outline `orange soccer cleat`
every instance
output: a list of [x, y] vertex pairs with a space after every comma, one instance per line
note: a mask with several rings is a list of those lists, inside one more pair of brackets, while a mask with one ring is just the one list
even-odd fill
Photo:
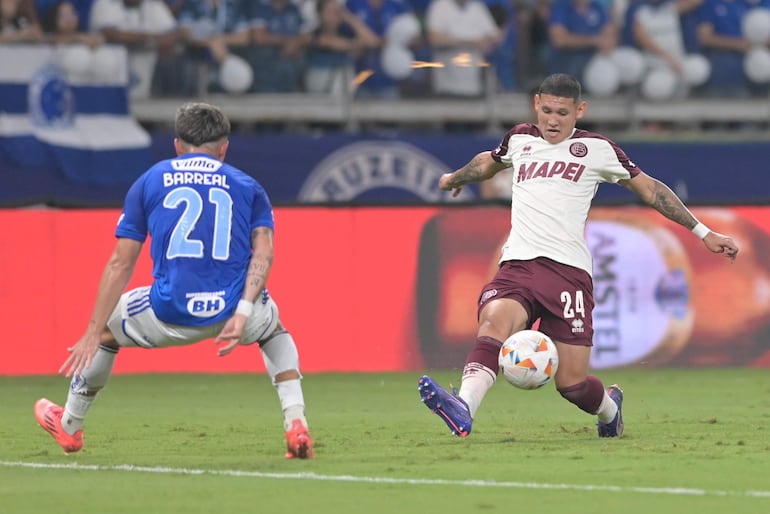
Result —
[[79, 430], [72, 435], [68, 434], [63, 428], [61, 422], [64, 409], [60, 406], [53, 403], [45, 398], [41, 398], [35, 404], [34, 409], [35, 417], [40, 426], [51, 435], [62, 448], [66, 454], [77, 452], [82, 448], [83, 442], [83, 430]]
[[290, 430], [286, 432], [287, 449], [286, 458], [290, 459], [294, 458], [309, 459], [314, 457], [313, 442], [305, 425], [298, 419], [293, 421], [292, 425]]

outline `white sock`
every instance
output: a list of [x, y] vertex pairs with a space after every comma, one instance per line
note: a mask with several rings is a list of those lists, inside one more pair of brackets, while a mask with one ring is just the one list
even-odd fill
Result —
[[[307, 427], [307, 421], [305, 417], [305, 405], [301, 383], [301, 374], [299, 370], [299, 356], [293, 337], [287, 331], [283, 330], [269, 338], [260, 348], [267, 371], [272, 380], [278, 395], [284, 417], [284, 427], [287, 432], [291, 428], [292, 422], [298, 419]], [[299, 376], [298, 378], [276, 382], [275, 377], [288, 370], [296, 370]]]
[[612, 422], [616, 415], [618, 411], [618, 406], [611, 398], [605, 389], [603, 398], [599, 407], [596, 413], [600, 422], [605, 424]]
[[303, 394], [300, 379], [293, 379], [279, 382], [276, 382], [275, 386], [281, 405], [284, 416], [284, 430], [287, 431], [291, 428], [293, 421], [299, 419], [306, 427], [308, 426], [305, 414], [305, 407]]
[[113, 366], [118, 350], [110, 347], [100, 346], [93, 358], [91, 366], [78, 375], [73, 376], [70, 386], [62, 420], [62, 427], [70, 436], [81, 429], [85, 418], [97, 394], [106, 384], [111, 374]]
[[496, 376], [494, 372], [489, 368], [478, 363], [470, 363], [465, 366], [463, 372], [462, 383], [458, 395], [462, 399], [466, 402], [470, 410], [471, 418], [475, 418], [475, 415], [489, 389], [495, 384]]

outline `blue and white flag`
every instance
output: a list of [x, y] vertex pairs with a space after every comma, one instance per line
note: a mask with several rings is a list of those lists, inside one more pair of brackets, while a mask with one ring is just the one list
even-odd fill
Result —
[[111, 184], [130, 183], [152, 164], [151, 138], [130, 114], [129, 108], [127, 52], [124, 47], [108, 45], [94, 50], [81, 45], [55, 47], [42, 45], [0, 45], [0, 157], [0, 161], [17, 168], [43, 168], [60, 171], [69, 181], [85, 184]]

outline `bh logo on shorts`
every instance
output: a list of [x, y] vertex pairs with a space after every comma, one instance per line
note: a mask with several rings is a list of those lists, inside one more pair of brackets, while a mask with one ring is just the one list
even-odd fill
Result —
[[215, 293], [188, 293], [187, 309], [190, 314], [196, 317], [203, 318], [213, 317], [225, 309], [225, 301], [222, 297], [222, 292]]

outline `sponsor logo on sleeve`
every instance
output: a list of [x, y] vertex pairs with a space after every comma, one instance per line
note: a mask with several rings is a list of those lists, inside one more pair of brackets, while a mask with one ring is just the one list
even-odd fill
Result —
[[497, 295], [498, 291], [496, 289], [492, 289], [484, 292], [481, 297], [479, 303], [480, 305], [483, 304], [489, 300]]

